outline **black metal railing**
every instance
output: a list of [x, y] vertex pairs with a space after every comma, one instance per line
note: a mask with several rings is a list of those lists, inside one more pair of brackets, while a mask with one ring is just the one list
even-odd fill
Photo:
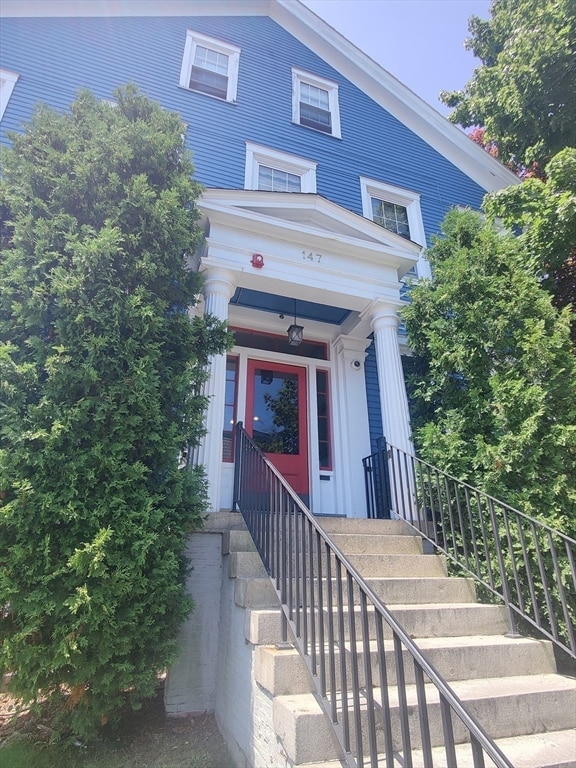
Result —
[[368, 518], [390, 518], [392, 509], [392, 499], [389, 474], [387, 465], [386, 452], [383, 448], [383, 437], [378, 440], [378, 451], [363, 459], [364, 475]]
[[381, 768], [446, 765], [455, 768], [463, 764], [483, 768], [487, 763], [502, 768], [512, 765], [429, 662], [379, 598], [325, 532], [289, 485], [238, 424], [236, 428], [234, 508], [241, 512], [278, 595], [282, 610], [284, 641], [291, 634], [312, 675], [317, 699], [332, 723], [347, 766]]
[[391, 497], [392, 514], [404, 519], [446, 556], [454, 571], [471, 576], [480, 584], [486, 598], [503, 602], [508, 611], [511, 634], [536, 632], [552, 641], [556, 647], [576, 659], [576, 541], [532, 517], [453, 477], [424, 461], [381, 440], [377, 453], [370, 456], [370, 465], [380, 466], [380, 471], [388, 474]]

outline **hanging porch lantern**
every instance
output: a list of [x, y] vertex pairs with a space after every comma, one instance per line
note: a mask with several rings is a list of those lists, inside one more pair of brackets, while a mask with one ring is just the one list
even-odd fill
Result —
[[298, 346], [302, 343], [303, 339], [303, 326], [297, 324], [296, 311], [296, 299], [294, 302], [294, 323], [290, 325], [287, 330], [288, 338], [288, 344], [294, 346]]

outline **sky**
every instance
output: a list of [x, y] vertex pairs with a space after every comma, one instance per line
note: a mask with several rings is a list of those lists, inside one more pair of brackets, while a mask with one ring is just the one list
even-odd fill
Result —
[[450, 110], [438, 100], [439, 91], [462, 89], [480, 62], [463, 45], [468, 35], [468, 18], [473, 15], [489, 20], [491, 0], [302, 0], [309, 8], [442, 114], [447, 115]]

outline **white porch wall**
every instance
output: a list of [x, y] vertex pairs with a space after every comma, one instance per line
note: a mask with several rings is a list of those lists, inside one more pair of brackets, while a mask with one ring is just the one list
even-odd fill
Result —
[[333, 445], [335, 467], [336, 495], [337, 502], [335, 510], [321, 510], [325, 513], [334, 513], [352, 517], [366, 517], [364, 481], [362, 459], [370, 454], [370, 440], [364, 368], [365, 352], [370, 343], [368, 339], [360, 339], [341, 335], [337, 338], [332, 347], [335, 360], [334, 381], [332, 385], [334, 434]]

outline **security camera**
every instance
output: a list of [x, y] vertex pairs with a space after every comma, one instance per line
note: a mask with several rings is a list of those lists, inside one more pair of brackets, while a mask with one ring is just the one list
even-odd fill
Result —
[[358, 360], [353, 360], [351, 364], [354, 369], [356, 370], [360, 370], [361, 366], [361, 362]]

